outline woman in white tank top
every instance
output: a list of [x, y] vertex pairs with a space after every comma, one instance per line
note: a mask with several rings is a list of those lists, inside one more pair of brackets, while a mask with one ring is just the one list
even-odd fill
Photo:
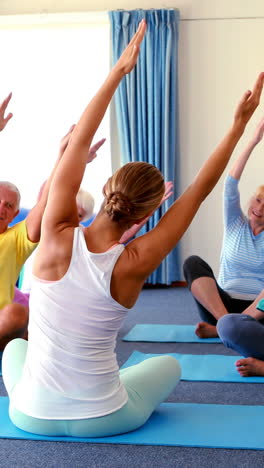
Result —
[[142, 21], [135, 35], [86, 109], [72, 133], [69, 143], [52, 181], [47, 205], [43, 219], [41, 238], [33, 270], [34, 277], [30, 301], [29, 342], [18, 339], [8, 344], [3, 355], [3, 377], [10, 400], [10, 416], [14, 424], [26, 431], [47, 435], [90, 437], [106, 436], [133, 430], [145, 423], [157, 406], [166, 399], [180, 379], [180, 367], [176, 359], [166, 355], [153, 358], [119, 372], [115, 351], [117, 333], [129, 309], [134, 305], [147, 278], [175, 246], [189, 225], [200, 205], [216, 184], [259, 101], [263, 85], [264, 74], [260, 75], [252, 92], [244, 95], [237, 108], [232, 126], [224, 139], [205, 163], [190, 186], [172, 206], [153, 230], [124, 246], [118, 241], [126, 231], [154, 211], [161, 202], [165, 189], [163, 177], [159, 170], [150, 164], [142, 162], [128, 163], [116, 172], [106, 183], [103, 190], [104, 200], [98, 215], [90, 226], [83, 229], [79, 227], [75, 200], [86, 166], [89, 147], [111, 99], [122, 78], [134, 68], [139, 52], [139, 46], [145, 35], [146, 23]]

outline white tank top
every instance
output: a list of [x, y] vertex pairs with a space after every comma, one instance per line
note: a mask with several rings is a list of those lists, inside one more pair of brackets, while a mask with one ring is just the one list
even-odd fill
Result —
[[61, 280], [52, 282], [43, 282], [33, 277], [30, 299], [30, 312], [28, 350], [21, 380], [16, 386], [12, 394], [12, 403], [17, 409], [30, 416], [45, 419], [82, 419], [102, 416], [120, 409], [127, 401], [127, 393], [119, 378], [119, 370], [115, 352], [116, 336], [128, 310], [119, 304], [111, 297], [110, 290], [111, 275], [117, 260], [124, 249], [123, 245], [118, 244], [107, 252], [96, 254], [88, 251], [81, 226], [74, 229], [73, 251], [69, 269]]

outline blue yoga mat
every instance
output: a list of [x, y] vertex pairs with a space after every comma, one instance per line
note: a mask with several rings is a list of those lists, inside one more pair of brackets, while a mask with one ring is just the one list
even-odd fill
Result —
[[185, 342], [208, 343], [221, 343], [221, 340], [218, 338], [210, 338], [202, 339], [198, 337], [195, 333], [195, 325], [158, 324], [137, 324], [130, 330], [128, 334], [123, 337], [123, 341], [128, 341], [161, 342]]
[[264, 406], [252, 406], [201, 404], [167, 403], [161, 404], [144, 426], [132, 432], [116, 436], [100, 438], [89, 438], [55, 437], [41, 436], [22, 431], [14, 426], [11, 422], [8, 415], [8, 407], [9, 401], [7, 397], [0, 397], [0, 438], [12, 439], [81, 442], [139, 445], [157, 445], [220, 448], [249, 449], [264, 450], [264, 442], [263, 426], [264, 414]]
[[[188, 354], [166, 353], [176, 358], [180, 363], [182, 370], [182, 375], [181, 380], [192, 381], [204, 381], [227, 382], [250, 383], [264, 383], [264, 377], [259, 376], [251, 377], [241, 377], [236, 369], [235, 362], [242, 356], [211, 355], [196, 355]], [[139, 363], [146, 359], [157, 356], [161, 354], [146, 354], [135, 350], [121, 368], [125, 368]]]

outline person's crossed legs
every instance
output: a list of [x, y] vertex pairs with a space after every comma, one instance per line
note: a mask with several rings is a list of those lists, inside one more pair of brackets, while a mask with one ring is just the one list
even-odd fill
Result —
[[183, 266], [183, 270], [187, 285], [194, 298], [198, 308], [198, 311], [202, 321], [197, 324], [195, 333], [201, 338], [217, 337], [218, 335], [216, 325], [218, 320], [225, 315], [231, 312], [238, 313], [242, 313], [253, 301], [234, 299], [219, 286], [214, 275], [213, 270], [201, 257], [194, 255], [186, 259]]
[[224, 345], [236, 351], [245, 357], [244, 359], [240, 359], [236, 362], [237, 370], [241, 376], [264, 376], [264, 323], [248, 315], [244, 314], [228, 314], [219, 319], [217, 326], [217, 331]]
[[[26, 431], [44, 435], [56, 436], [91, 437], [101, 437], [119, 434], [137, 429], [147, 421], [157, 406], [168, 397], [180, 380], [181, 374], [181, 369], [177, 360], [169, 355], [156, 356], [130, 367], [120, 370], [120, 378], [128, 392], [128, 401], [123, 407], [112, 413], [96, 418], [73, 420], [58, 420], [40, 419], [29, 416], [16, 409], [12, 402], [12, 394], [21, 378], [28, 347], [27, 341], [20, 339], [15, 339], [7, 345], [3, 354], [2, 363], [3, 380], [10, 399], [10, 418], [16, 426]], [[46, 398], [46, 390], [43, 386], [42, 390], [42, 397]]]

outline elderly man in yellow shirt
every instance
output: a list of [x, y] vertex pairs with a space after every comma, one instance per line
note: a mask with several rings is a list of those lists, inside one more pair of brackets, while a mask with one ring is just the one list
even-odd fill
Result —
[[28, 314], [28, 308], [18, 303], [12, 303], [14, 295], [14, 288], [20, 271], [24, 263], [36, 246], [40, 237], [40, 223], [44, 208], [43, 203], [37, 204], [30, 212], [27, 218], [9, 229], [8, 226], [14, 218], [19, 213], [19, 193], [14, 185], [7, 182], [0, 182], [0, 350], [4, 348], [5, 344], [11, 339], [17, 336], [24, 336], [27, 330]]

